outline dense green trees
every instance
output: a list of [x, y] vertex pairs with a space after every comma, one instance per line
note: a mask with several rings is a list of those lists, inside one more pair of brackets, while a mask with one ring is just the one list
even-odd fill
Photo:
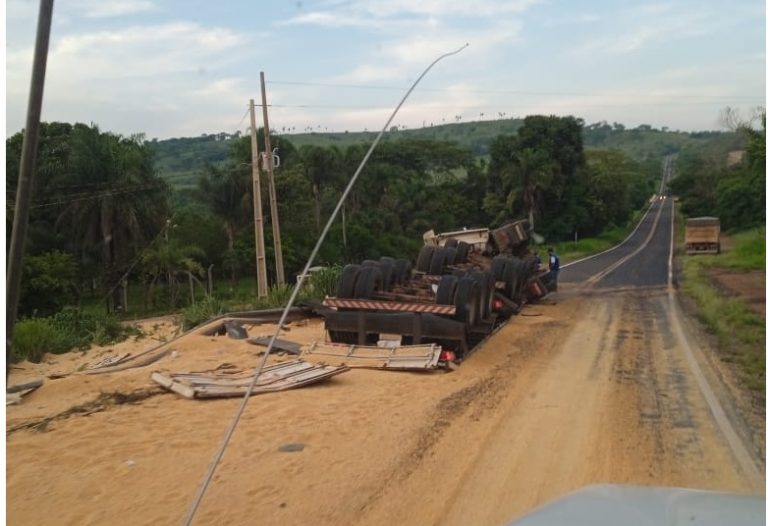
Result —
[[[30, 220], [30, 232], [26, 248], [29, 258], [26, 268], [39, 274], [41, 267], [31, 269], [28, 263], [38, 256], [56, 250], [69, 254], [75, 259], [79, 272], [78, 290], [86, 290], [93, 279], [100, 281], [102, 294], [113, 289], [114, 296], [107, 299], [110, 310], [119, 307], [121, 300], [116, 284], [138, 254], [160, 230], [169, 212], [167, 204], [168, 185], [154, 173], [151, 153], [141, 136], [125, 137], [101, 131], [94, 125], [51, 123], [42, 125], [35, 195]], [[6, 187], [10, 198], [14, 197], [23, 134], [19, 132], [6, 141]], [[22, 300], [20, 314], [25, 315], [39, 309], [47, 309], [51, 299], [29, 293]], [[13, 222], [13, 200], [6, 203], [8, 229]], [[44, 267], [54, 269], [55, 264]]]
[[765, 168], [765, 111], [760, 115], [761, 129], [755, 129], [747, 123], [740, 123], [737, 130], [741, 139], [740, 143], [726, 143], [715, 147], [690, 149], [681, 153], [677, 162], [679, 175], [670, 183], [671, 190], [681, 198], [683, 212], [690, 217], [701, 216], [718, 216], [725, 230], [741, 230], [765, 224], [766, 199], [765, 194], [766, 179]]
[[[183, 159], [202, 155], [210, 164], [197, 175], [197, 184], [173, 193], [156, 174], [152, 153], [158, 143], [146, 144], [140, 136], [127, 138], [103, 132], [92, 126], [54, 123], [43, 125], [36, 200], [30, 235], [23, 313], [51, 312], [82, 297], [101, 298], [113, 289], [111, 308], [120, 303], [118, 279], [128, 271], [132, 286], [142, 283], [145, 308], [182, 306], [192, 299], [184, 292], [191, 279], [200, 293], [209, 268], [217, 280], [228, 279], [233, 285], [243, 276], [252, 276], [255, 262], [250, 137], [209, 136], [192, 142], [202, 150], [189, 155], [181, 151], [182, 139], [171, 145]], [[318, 264], [335, 264], [387, 255], [413, 257], [421, 246], [421, 235], [430, 228], [440, 231], [465, 227], [494, 226], [509, 220], [527, 216], [550, 241], [598, 232], [609, 225], [622, 223], [652, 193], [652, 179], [659, 177], [659, 157], [652, 159], [652, 169], [615, 150], [583, 150], [583, 121], [572, 117], [532, 116], [515, 123], [516, 135], [499, 136], [486, 151], [489, 158], [478, 159], [467, 145], [394, 133], [375, 150], [320, 253]], [[302, 267], [321, 230], [369, 145], [322, 146], [306, 145], [297, 150], [285, 137], [275, 136], [272, 141], [282, 159], [276, 177], [285, 270], [289, 281]], [[262, 177], [263, 219], [269, 276], [274, 276], [272, 234], [266, 176]], [[21, 133], [7, 139], [7, 188], [12, 196], [21, 145]], [[40, 291], [50, 291], [48, 304], [35, 299]], [[214, 152], [213, 144], [230, 152], [223, 158]], [[263, 149], [263, 129], [258, 132], [259, 149]]]
[[514, 217], [527, 217], [538, 232], [550, 239], [567, 239], [577, 232], [584, 236], [598, 233], [608, 226], [625, 222], [634, 208], [638, 208], [650, 190], [650, 181], [659, 174], [659, 164], [655, 163], [650, 171], [618, 150], [591, 150], [585, 154], [582, 141], [582, 121], [573, 117], [531, 116], [525, 119], [516, 136], [501, 136], [493, 143], [488, 171], [488, 186], [483, 205], [495, 225]]

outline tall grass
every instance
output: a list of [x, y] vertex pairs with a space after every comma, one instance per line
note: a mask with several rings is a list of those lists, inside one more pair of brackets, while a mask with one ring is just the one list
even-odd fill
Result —
[[328, 267], [314, 273], [310, 278], [306, 290], [306, 296], [316, 299], [321, 300], [328, 296], [335, 296], [337, 291], [338, 285], [341, 275], [342, 267], [338, 265]]
[[743, 382], [764, 405], [765, 399], [765, 376], [766, 364], [765, 341], [766, 321], [740, 298], [727, 296], [713, 284], [710, 275], [713, 269], [727, 269], [735, 271], [765, 270], [765, 228], [758, 228], [734, 234], [734, 248], [719, 255], [704, 255], [682, 256], [683, 277], [681, 287], [683, 292], [695, 301], [698, 318], [717, 339], [720, 357], [724, 362], [734, 363]]
[[15, 324], [12, 351], [12, 361], [27, 359], [34, 362], [39, 362], [45, 353], [59, 354], [75, 349], [87, 349], [92, 344], [105, 345], [123, 340], [132, 334], [137, 334], [137, 329], [123, 326], [113, 317], [109, 315], [88, 313], [72, 307], [67, 307], [53, 316], [45, 318], [33, 318], [20, 320]]
[[254, 292], [245, 290], [230, 300], [220, 300], [214, 297], [199, 301], [195, 305], [189, 306], [181, 311], [181, 321], [183, 330], [188, 330], [210, 319], [225, 313], [233, 311], [259, 310], [285, 307], [295, 287], [291, 283], [272, 287], [268, 291], [267, 296], [259, 299]]
[[730, 268], [736, 270], [765, 270], [765, 227], [747, 230], [733, 235], [734, 248], [731, 250], [722, 254], [712, 261], [713, 265], [720, 267]]

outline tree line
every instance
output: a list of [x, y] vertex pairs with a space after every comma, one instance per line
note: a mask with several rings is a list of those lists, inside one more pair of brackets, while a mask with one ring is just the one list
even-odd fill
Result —
[[766, 116], [764, 108], [758, 116], [761, 128], [755, 129], [751, 122], [737, 118], [731, 123], [737, 134], [738, 142], [727, 144], [725, 148], [698, 147], [685, 150], [677, 158], [677, 177], [670, 182], [670, 190], [680, 197], [682, 212], [689, 217], [704, 216], [715, 216], [720, 218], [722, 227], [726, 230], [741, 230], [766, 225], [766, 142]]
[[[121, 277], [142, 285], [144, 308], [161, 305], [174, 310], [189, 301], [182, 291], [188, 282], [195, 282], [204, 291], [207, 271], [234, 284], [255, 272], [250, 138], [231, 138], [227, 161], [206, 167], [195, 187], [177, 191], [165, 182], [154, 163], [152, 146], [140, 135], [125, 137], [100, 130], [96, 125], [45, 123], [41, 129], [35, 193], [24, 267], [20, 316], [51, 314], [65, 306], [98, 299], [111, 311], [122, 307]], [[537, 232], [550, 241], [590, 236], [612, 226], [625, 223], [653, 191], [660, 174], [660, 156], [639, 163], [618, 150], [587, 150], [583, 148], [583, 121], [574, 117], [528, 116], [514, 135], [500, 135], [492, 142], [487, 159], [477, 158], [469, 148], [450, 141], [419, 139], [385, 141], [375, 150], [319, 255], [319, 264], [338, 264], [386, 255], [414, 257], [422, 243], [421, 234], [433, 227], [436, 231], [478, 226], [496, 226], [516, 218], [530, 218]], [[284, 261], [288, 277], [299, 271], [348, 181], [367, 150], [367, 145], [295, 147], [286, 136], [271, 137], [282, 159], [276, 177]], [[23, 134], [19, 132], [6, 141], [7, 232], [12, 224], [14, 195]], [[268, 263], [273, 261], [269, 205], [266, 201], [263, 208]]]

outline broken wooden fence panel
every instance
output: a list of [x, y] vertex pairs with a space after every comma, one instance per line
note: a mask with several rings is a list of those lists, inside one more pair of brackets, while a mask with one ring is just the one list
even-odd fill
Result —
[[[158, 384], [187, 398], [203, 398], [243, 396], [247, 391], [253, 379], [253, 374], [228, 375], [197, 373], [173, 373], [165, 375], [155, 371], [150, 378]], [[344, 366], [320, 365], [296, 360], [268, 366], [264, 368], [255, 385], [252, 394], [272, 392], [295, 388], [326, 380], [331, 377], [350, 370]]]

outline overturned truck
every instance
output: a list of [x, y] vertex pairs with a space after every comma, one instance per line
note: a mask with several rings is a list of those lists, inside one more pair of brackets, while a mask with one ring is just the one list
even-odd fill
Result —
[[528, 222], [524, 220], [507, 224], [497, 229], [478, 228], [435, 234], [432, 230], [424, 234], [424, 243], [414, 263], [406, 259], [387, 257], [344, 266], [336, 296], [326, 298], [323, 303], [329, 309], [324, 313], [326, 329], [332, 342], [361, 345], [375, 345], [382, 340], [393, 340], [402, 345], [433, 343], [441, 344], [447, 361], [460, 361], [467, 357], [475, 346], [526, 303], [536, 300], [547, 294], [547, 271], [542, 269], [528, 247], [531, 232]]

